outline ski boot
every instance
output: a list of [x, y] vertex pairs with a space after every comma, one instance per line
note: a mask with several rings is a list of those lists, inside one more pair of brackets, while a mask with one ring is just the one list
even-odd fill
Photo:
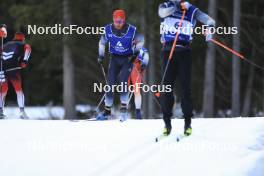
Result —
[[126, 116], [128, 116], [127, 113], [127, 105], [125, 104], [121, 104], [120, 113], [119, 119], [121, 123], [122, 122], [126, 121], [128, 117]]
[[140, 109], [136, 109], [136, 119], [142, 119], [141, 112], [141, 110]]
[[6, 117], [3, 112], [3, 110], [4, 109], [0, 108], [0, 119], [4, 119]]
[[21, 119], [29, 119], [29, 118], [26, 113], [24, 109], [25, 108], [20, 108], [20, 112], [19, 115]]
[[172, 127], [171, 124], [168, 124], [164, 127], [163, 132], [164, 137], [165, 136], [169, 136], [171, 132]]
[[111, 113], [111, 107], [109, 107], [105, 106], [104, 111], [98, 115], [97, 114], [96, 120], [101, 121], [107, 120], [110, 119]]
[[190, 136], [192, 133], [192, 128], [190, 124], [186, 124], [185, 122], [184, 129], [184, 135], [186, 136]]

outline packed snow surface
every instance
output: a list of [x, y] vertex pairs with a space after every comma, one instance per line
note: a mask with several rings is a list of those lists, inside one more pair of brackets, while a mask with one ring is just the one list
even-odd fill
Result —
[[183, 127], [183, 120], [176, 119], [172, 121], [173, 128], [171, 136], [155, 144], [155, 137], [162, 133], [163, 125], [162, 120], [131, 120], [121, 123], [117, 120], [103, 121], [79, 121], [53, 120], [20, 120], [16, 119], [0, 120], [0, 176], [7, 176], [115, 176], [197, 176], [201, 175], [206, 176], [263, 176], [264, 170], [264, 118], [236, 118], [226, 119], [194, 119], [192, 124], [193, 130], [193, 135], [187, 138], [183, 138], [180, 142], [176, 142], [176, 135], [182, 133]]

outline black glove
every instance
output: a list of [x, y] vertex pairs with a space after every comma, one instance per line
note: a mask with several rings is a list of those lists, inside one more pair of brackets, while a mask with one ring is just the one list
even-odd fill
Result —
[[137, 57], [139, 53], [139, 51], [135, 51], [132, 56], [129, 57], [129, 61], [132, 62], [134, 62]]
[[103, 64], [104, 57], [103, 56], [99, 56], [98, 58], [98, 62], [99, 64]]
[[146, 69], [147, 65], [143, 64], [141, 64], [141, 70], [144, 71]]
[[137, 57], [136, 55], [133, 55], [129, 57], [129, 62], [134, 62]]
[[181, 11], [188, 10], [190, 6], [190, 3], [189, 3], [184, 0], [169, 0], [174, 3], [174, 4], [177, 8], [183, 10]]

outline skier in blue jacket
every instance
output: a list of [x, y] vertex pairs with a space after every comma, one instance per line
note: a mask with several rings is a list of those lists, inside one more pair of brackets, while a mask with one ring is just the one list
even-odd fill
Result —
[[[108, 85], [111, 86], [119, 84], [123, 86], [123, 91], [119, 92], [120, 96], [121, 105], [119, 118], [121, 122], [125, 121], [127, 118], [127, 111], [128, 97], [127, 82], [133, 66], [133, 62], [139, 52], [136, 48], [137, 48], [134, 42], [137, 37], [137, 29], [133, 25], [126, 23], [126, 16], [124, 10], [115, 10], [113, 13], [113, 23], [106, 25], [105, 30], [105, 35], [101, 36], [99, 43], [99, 54], [98, 61], [101, 65], [103, 63], [105, 55], [105, 47], [108, 43], [109, 49], [110, 59], [110, 63], [108, 71]], [[114, 94], [114, 90], [110, 90], [112, 91], [106, 92], [105, 101], [105, 106], [104, 111], [97, 116], [97, 120], [106, 120], [110, 118], [111, 112], [111, 107], [113, 106]]]

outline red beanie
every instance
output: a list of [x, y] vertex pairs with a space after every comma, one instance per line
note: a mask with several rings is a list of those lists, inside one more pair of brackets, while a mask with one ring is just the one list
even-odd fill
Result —
[[113, 13], [113, 19], [117, 19], [118, 17], [124, 20], [126, 19], [125, 11], [123, 10], [115, 10]]
[[26, 40], [25, 39], [25, 35], [24, 34], [20, 32], [16, 32], [13, 40], [20, 41]]

